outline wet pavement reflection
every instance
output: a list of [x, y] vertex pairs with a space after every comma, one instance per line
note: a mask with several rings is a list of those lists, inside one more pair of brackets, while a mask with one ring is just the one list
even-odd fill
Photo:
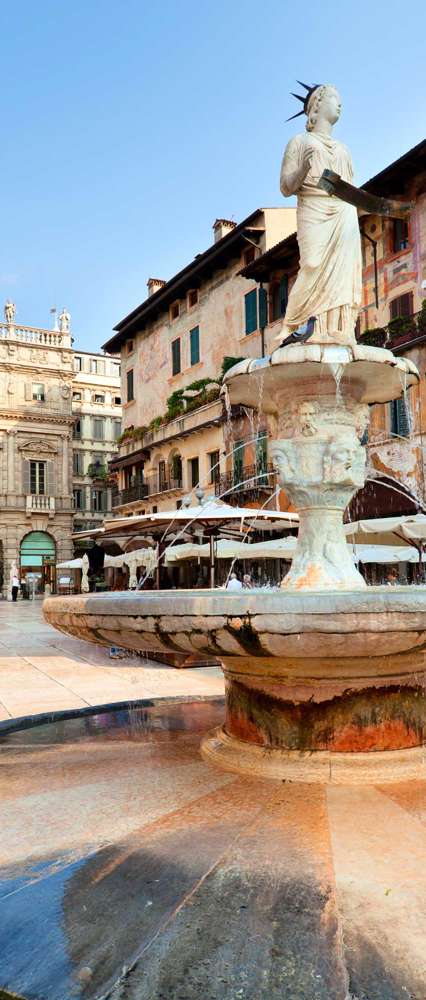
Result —
[[200, 736], [223, 721], [223, 699], [153, 701], [141, 708], [70, 719], [0, 737], [2, 821], [0, 908], [0, 987], [30, 1000], [68, 1000], [109, 996], [115, 1000], [315, 1000], [347, 1000], [349, 995], [368, 1000], [423, 1000], [426, 995], [426, 837], [426, 790], [423, 782], [375, 787], [301, 785], [245, 778], [219, 771], [200, 759]]

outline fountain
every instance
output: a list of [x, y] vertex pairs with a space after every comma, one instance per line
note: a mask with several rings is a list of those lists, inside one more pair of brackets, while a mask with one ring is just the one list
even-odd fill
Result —
[[[226, 399], [258, 409], [260, 394], [275, 429], [272, 452], [280, 481], [300, 512], [300, 530], [292, 565], [279, 591], [227, 593], [219, 590], [132, 592], [47, 598], [44, 617], [61, 631], [98, 643], [176, 655], [213, 655], [221, 660], [226, 680], [225, 722], [222, 698], [169, 697], [122, 705], [79, 708], [41, 718], [0, 721], [4, 794], [0, 995], [50, 1000], [74, 997], [84, 1000], [231, 1000], [367, 1000], [418, 1000], [426, 996], [424, 782], [422, 739], [424, 729], [425, 587], [366, 587], [350, 556], [342, 528], [343, 510], [365, 478], [365, 436], [370, 404], [396, 398], [418, 379], [414, 367], [388, 351], [357, 346], [353, 332], [360, 296], [359, 234], [355, 206], [367, 197], [352, 187], [349, 153], [330, 136], [341, 105], [333, 87], [316, 86], [303, 99], [309, 134], [291, 140], [283, 161], [282, 190], [297, 191], [301, 270], [291, 292], [279, 344], [268, 358], [240, 363], [226, 375]], [[188, 512], [178, 512], [174, 529], [188, 523]], [[115, 523], [132, 533], [130, 518]], [[388, 212], [389, 205], [378, 198], [377, 210]], [[344, 180], [325, 174], [333, 167]], [[68, 669], [62, 656], [56, 669]]]
[[[413, 587], [368, 587], [354, 564], [343, 530], [343, 513], [353, 495], [365, 482], [365, 438], [370, 405], [397, 399], [419, 379], [412, 362], [394, 356], [389, 350], [358, 345], [353, 331], [361, 300], [360, 239], [356, 204], [362, 207], [367, 195], [351, 186], [352, 171], [349, 150], [330, 136], [340, 112], [340, 97], [331, 85], [308, 88], [303, 107], [308, 117], [307, 132], [289, 141], [280, 174], [283, 194], [298, 194], [298, 235], [301, 252], [300, 272], [290, 294], [279, 345], [268, 358], [241, 361], [225, 375], [226, 406], [237, 403], [256, 409], [261, 392], [264, 410], [275, 418], [276, 433], [270, 449], [281, 483], [300, 515], [299, 538], [291, 568], [277, 594], [225, 593], [213, 590], [89, 596], [46, 600], [45, 618], [61, 630], [95, 641], [137, 649], [214, 656], [221, 660], [226, 680], [226, 723], [202, 741], [202, 755], [224, 769], [267, 777], [326, 782], [359, 782], [417, 776], [423, 760], [425, 631], [425, 590]], [[408, 207], [378, 199], [373, 207], [369, 196], [369, 211], [406, 213]]]

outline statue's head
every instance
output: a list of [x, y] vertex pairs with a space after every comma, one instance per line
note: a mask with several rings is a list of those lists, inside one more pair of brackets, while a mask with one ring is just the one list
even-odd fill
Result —
[[336, 123], [340, 116], [341, 110], [341, 98], [336, 88], [330, 84], [324, 84], [315, 88], [309, 96], [307, 103], [306, 110], [307, 117], [306, 128], [309, 131], [313, 131], [321, 118], [333, 125]]

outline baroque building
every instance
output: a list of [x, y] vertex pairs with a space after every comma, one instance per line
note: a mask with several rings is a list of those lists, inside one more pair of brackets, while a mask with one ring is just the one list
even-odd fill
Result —
[[[104, 350], [114, 353], [121, 352], [123, 412], [123, 426], [118, 455], [109, 466], [117, 481], [112, 500], [114, 514], [161, 510], [180, 506], [185, 495], [201, 487], [206, 495], [225, 494], [225, 499], [237, 500], [234, 487], [239, 485], [246, 440], [248, 465], [262, 469], [262, 492], [269, 493], [266, 421], [254, 426], [249, 416], [239, 407], [228, 414], [220, 396], [220, 379], [225, 367], [238, 358], [259, 355], [266, 318], [264, 293], [252, 282], [250, 287], [240, 272], [254, 257], [267, 251], [295, 229], [295, 210], [291, 208], [257, 209], [239, 224], [220, 218], [214, 223], [214, 243], [170, 280], [149, 279], [147, 299], [116, 326], [114, 335], [104, 346]], [[259, 485], [251, 473], [251, 500], [258, 502]], [[234, 481], [228, 486], [228, 452], [234, 464]]]
[[22, 581], [40, 594], [56, 588], [56, 564], [73, 556], [72, 531], [98, 526], [111, 508], [111, 487], [108, 477], [108, 464], [116, 449], [121, 426], [120, 360], [103, 354], [73, 351], [69, 315], [65, 309], [59, 318], [60, 330], [24, 326], [16, 322], [14, 304], [8, 301], [4, 308], [5, 321], [0, 327], [0, 594], [10, 595], [10, 569], [15, 563]]
[[32, 581], [37, 593], [55, 587], [55, 563], [72, 556], [73, 505], [72, 486], [72, 412], [73, 354], [69, 331], [62, 332], [17, 325], [11, 302], [5, 308], [5, 321], [0, 327], [0, 555], [1, 587], [4, 597], [10, 592], [10, 572], [14, 563], [19, 566], [22, 582]]
[[74, 376], [72, 395], [72, 408], [74, 416], [73, 435], [73, 475], [74, 531], [84, 530], [99, 526], [106, 514], [111, 514], [111, 486], [108, 470], [109, 463], [117, 449], [117, 441], [121, 432], [121, 397], [120, 362], [119, 358], [104, 354], [75, 351], [73, 360]]

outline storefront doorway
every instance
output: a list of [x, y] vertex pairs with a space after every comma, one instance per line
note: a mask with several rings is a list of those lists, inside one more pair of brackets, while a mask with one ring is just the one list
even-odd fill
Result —
[[21, 582], [26, 596], [41, 595], [45, 593], [47, 584], [52, 592], [56, 591], [56, 547], [54, 539], [47, 533], [34, 530], [24, 537], [21, 543], [20, 552]]

